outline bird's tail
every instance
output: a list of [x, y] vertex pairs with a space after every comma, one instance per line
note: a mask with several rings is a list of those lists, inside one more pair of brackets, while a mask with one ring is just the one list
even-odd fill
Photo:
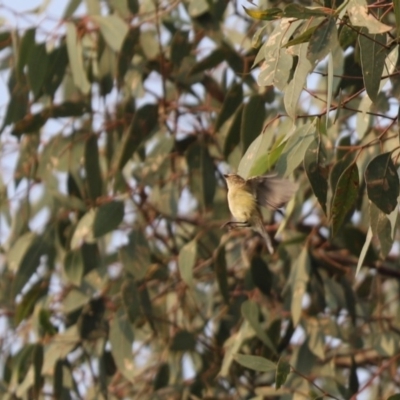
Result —
[[271, 239], [269, 235], [266, 230], [261, 218], [257, 217], [259, 218], [254, 218], [252, 226], [255, 231], [258, 232], [264, 239], [268, 250], [272, 255], [274, 252], [274, 250]]

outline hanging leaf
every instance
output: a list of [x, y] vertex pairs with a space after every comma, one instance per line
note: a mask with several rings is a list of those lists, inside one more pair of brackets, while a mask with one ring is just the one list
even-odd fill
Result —
[[80, 249], [76, 250], [70, 250], [67, 254], [64, 261], [64, 272], [69, 281], [76, 286], [80, 286], [82, 278], [84, 274], [84, 264], [81, 250]]
[[334, 47], [338, 45], [336, 22], [335, 18], [326, 18], [321, 24], [317, 26], [311, 37], [309, 41], [307, 52], [307, 57], [311, 62], [313, 64], [318, 62], [325, 58], [327, 55], [333, 51]]
[[215, 131], [217, 132], [220, 128], [231, 116], [235, 112], [239, 106], [243, 101], [243, 88], [241, 83], [233, 83], [227, 92], [216, 122], [215, 125]]
[[295, 130], [295, 131], [287, 141], [283, 151], [279, 158], [276, 166], [276, 170], [280, 176], [289, 176], [303, 160], [306, 152], [310, 144], [315, 138], [316, 120], [312, 122], [306, 124]]
[[250, 300], [248, 300], [241, 304], [241, 312], [243, 316], [249, 323], [256, 333], [258, 337], [268, 348], [274, 352], [277, 352], [273, 344], [265, 331], [261, 325], [259, 321], [259, 311], [256, 303]]
[[96, 135], [90, 135], [89, 139], [86, 141], [85, 152], [85, 158], [86, 180], [88, 186], [88, 190], [89, 196], [92, 202], [96, 202], [99, 197], [101, 197], [103, 189], [102, 188], [103, 183], [101, 173], [99, 161], [99, 152], [98, 145], [97, 141], [98, 139]]
[[91, 88], [90, 82], [88, 80], [84, 66], [83, 61], [82, 45], [80, 40], [78, 39], [78, 35], [77, 30], [75, 24], [71, 22], [66, 22], [66, 29], [67, 33], [66, 35], [66, 39], [68, 54], [70, 65], [75, 86], [81, 90], [83, 94], [88, 94]]
[[364, 28], [361, 35], [359, 35], [359, 41], [361, 57], [361, 63], [364, 82], [367, 93], [371, 100], [375, 103], [377, 100], [381, 80], [387, 54], [386, 45], [386, 34], [373, 34], [375, 35], [368, 34], [366, 29]]
[[247, 14], [251, 17], [258, 20], [264, 20], [269, 21], [279, 19], [282, 17], [283, 13], [281, 9], [277, 8], [272, 8], [265, 10], [259, 10], [249, 9], [243, 6], [244, 9], [246, 13]]
[[303, 299], [309, 279], [310, 275], [311, 264], [308, 250], [305, 245], [295, 263], [292, 267], [289, 279], [289, 283], [291, 290], [292, 295], [290, 308], [292, 316], [293, 325], [296, 327], [300, 320], [303, 302]]
[[216, 252], [214, 263], [214, 268], [219, 288], [221, 294], [225, 302], [225, 303], [229, 303], [229, 297], [228, 276], [227, 267], [225, 253], [225, 246], [219, 246]]
[[276, 384], [276, 389], [278, 389], [284, 385], [286, 381], [291, 369], [290, 364], [286, 361], [284, 359], [280, 358], [277, 365], [276, 374], [276, 381], [275, 386]]
[[121, 295], [123, 304], [128, 317], [130, 322], [134, 323], [136, 319], [140, 316], [140, 299], [137, 285], [135, 281], [131, 278], [126, 278], [121, 287]]
[[97, 211], [94, 219], [93, 228], [93, 233], [95, 238], [100, 237], [108, 233], [113, 231], [118, 228], [124, 217], [124, 202], [120, 201], [114, 201], [101, 205]]
[[235, 112], [231, 123], [227, 133], [224, 145], [224, 155], [227, 159], [229, 155], [235, 148], [240, 142], [240, 138], [242, 122], [243, 110], [244, 106], [242, 103]]
[[369, 212], [370, 210], [370, 224], [373, 234], [378, 238], [381, 245], [381, 255], [384, 259], [389, 253], [392, 247], [394, 241], [394, 237], [392, 235], [392, 230], [391, 223], [388, 218], [386, 214], [379, 209], [374, 203], [370, 203]]
[[328, 169], [326, 165], [327, 160], [325, 147], [324, 147], [321, 139], [314, 139], [311, 143], [306, 151], [304, 158], [304, 167], [313, 191], [325, 214], [327, 214], [326, 201], [327, 203], [328, 181]]
[[193, 269], [195, 265], [197, 253], [197, 240], [192, 240], [183, 246], [179, 253], [178, 263], [180, 274], [182, 279], [189, 287], [193, 288]]
[[266, 116], [265, 99], [260, 95], [254, 95], [250, 97], [248, 102], [244, 105], [241, 123], [241, 137], [242, 153], [243, 155], [250, 145], [257, 137], [262, 130]]
[[120, 151], [117, 153], [116, 162], [116, 167], [118, 170], [122, 169], [131, 158], [133, 154], [138, 148], [141, 143], [152, 133], [154, 132], [158, 124], [158, 106], [154, 104], [146, 104], [135, 112], [132, 122], [128, 130], [124, 134], [122, 139]]
[[308, 8], [299, 4], [291, 3], [293, 4], [288, 4], [285, 8], [283, 13], [284, 17], [288, 18], [307, 19], [311, 17], [317, 16], [322, 16], [331, 15], [334, 11], [327, 8], [319, 7]]
[[106, 42], [115, 52], [119, 52], [122, 46], [124, 40], [128, 32], [128, 26], [126, 22], [120, 17], [116, 14], [103, 16], [99, 15], [93, 15], [89, 18], [92, 20], [99, 26], [101, 33], [104, 38]]
[[357, 165], [354, 161], [350, 166], [346, 168], [340, 176], [335, 189], [332, 200], [331, 211], [332, 233], [334, 237], [342, 225], [346, 216], [351, 210], [358, 196], [359, 180], [359, 174]]
[[257, 356], [240, 354], [235, 354], [233, 359], [245, 367], [251, 369], [262, 372], [271, 372], [276, 371], [277, 365], [273, 362], [265, 358]]
[[381, 210], [386, 214], [390, 214], [397, 206], [397, 199], [399, 195], [400, 186], [399, 179], [396, 168], [392, 160], [392, 155], [389, 151], [389, 153], [380, 154], [370, 161], [365, 171], [365, 178], [367, 189], [368, 198]]
[[134, 336], [130, 323], [125, 315], [117, 315], [111, 320], [110, 327], [109, 339], [111, 346], [111, 350], [116, 366], [117, 364], [118, 369], [129, 381], [134, 382], [135, 380], [134, 374], [135, 368], [133, 357], [132, 348]]
[[134, 228], [129, 235], [129, 242], [127, 245], [120, 247], [119, 255], [125, 271], [129, 272], [136, 280], [140, 280], [146, 275], [148, 268], [150, 264], [150, 250], [148, 241], [142, 230], [138, 228]]
[[190, 146], [187, 152], [186, 157], [189, 169], [190, 185], [191, 190], [198, 200], [203, 208], [208, 208], [212, 206], [216, 187], [215, 171], [214, 162], [209, 153], [208, 147], [201, 143], [197, 142]]

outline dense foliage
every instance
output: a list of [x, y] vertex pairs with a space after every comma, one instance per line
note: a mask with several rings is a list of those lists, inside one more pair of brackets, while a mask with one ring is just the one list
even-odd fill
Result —
[[[259, 6], [221, 0], [87, 0], [70, 0], [58, 21], [47, 14], [48, 1], [34, 11], [14, 12], [15, 26], [4, 21], [0, 36], [2, 78], [7, 81], [8, 100], [2, 109], [0, 234], [1, 246], [0, 293], [1, 323], [0, 392], [3, 399], [318, 399], [399, 399], [400, 383], [400, 296], [399, 241], [397, 227], [399, 184], [398, 169], [400, 149], [398, 128], [400, 11], [399, 1], [333, 0], [309, 2], [261, 1]], [[299, 189], [282, 214], [265, 210], [267, 229], [274, 238], [275, 254], [269, 255], [259, 236], [247, 230], [226, 231], [220, 227], [230, 219], [223, 173], [236, 171], [245, 178], [273, 171], [298, 183]], [[3, 5], [0, 10], [5, 16], [11, 10]]]

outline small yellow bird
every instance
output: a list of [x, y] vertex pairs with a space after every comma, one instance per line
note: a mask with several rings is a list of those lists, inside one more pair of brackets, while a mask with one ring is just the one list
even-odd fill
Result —
[[269, 236], [264, 227], [260, 206], [267, 207], [277, 210], [288, 202], [297, 189], [297, 185], [285, 179], [279, 178], [275, 175], [268, 175], [253, 177], [246, 180], [236, 174], [226, 174], [224, 177], [227, 183], [228, 189], [227, 199], [229, 208], [236, 221], [230, 221], [223, 225], [231, 228], [244, 227], [249, 227], [260, 234], [265, 240], [268, 250], [272, 254], [274, 250]]

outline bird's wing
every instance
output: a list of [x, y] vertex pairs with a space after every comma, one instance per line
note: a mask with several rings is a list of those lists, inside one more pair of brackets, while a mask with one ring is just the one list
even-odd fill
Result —
[[254, 194], [257, 199], [258, 204], [265, 207], [269, 207], [276, 210], [286, 204], [296, 191], [298, 187], [298, 185], [288, 180], [277, 177], [277, 175], [265, 175], [248, 179]]

